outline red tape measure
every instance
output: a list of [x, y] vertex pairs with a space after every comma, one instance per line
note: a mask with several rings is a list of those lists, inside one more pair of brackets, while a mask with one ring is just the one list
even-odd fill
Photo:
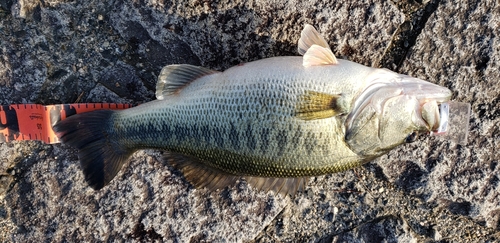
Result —
[[126, 104], [102, 103], [81, 103], [79, 104], [67, 104], [49, 105], [45, 106], [37, 104], [17, 104], [0, 106], [0, 142], [5, 142], [27, 140], [40, 140], [50, 144], [58, 143], [60, 142], [51, 127], [59, 121], [64, 119], [72, 115], [95, 110], [108, 109], [124, 109], [132, 107], [132, 105]]

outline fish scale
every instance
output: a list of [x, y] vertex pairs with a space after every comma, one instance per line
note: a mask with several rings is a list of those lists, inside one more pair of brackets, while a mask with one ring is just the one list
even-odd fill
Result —
[[[347, 145], [335, 137], [342, 137], [342, 132], [334, 128], [345, 122], [343, 118], [335, 117], [313, 121], [306, 121], [295, 117], [296, 105], [300, 96], [308, 90], [326, 90], [335, 84], [332, 80], [319, 79], [319, 72], [309, 72], [302, 75], [302, 79], [289, 79], [284, 76], [280, 79], [266, 79], [257, 77], [253, 74], [221, 81], [219, 76], [224, 76], [218, 73], [203, 77], [196, 81], [199, 84], [187, 87], [170, 100], [155, 101], [128, 110], [116, 112], [115, 123], [130, 124], [131, 128], [124, 126], [122, 132], [127, 139], [127, 145], [131, 150], [148, 140], [148, 148], [162, 149], [195, 156], [210, 165], [229, 173], [241, 175], [276, 177], [312, 176], [339, 171], [338, 166], [332, 161], [339, 161], [341, 157], [357, 159], [357, 155], [351, 152]], [[300, 65], [302, 59], [294, 58], [296, 60], [286, 60], [287, 67], [293, 61]], [[276, 60], [265, 60], [266, 63], [284, 60], [280, 58]], [[206, 109], [198, 109], [201, 103], [206, 104]], [[154, 142], [147, 139], [152, 135], [157, 138]], [[145, 119], [146, 113], [156, 118]], [[236, 68], [250, 68], [246, 64]], [[356, 92], [344, 90], [344, 94]], [[200, 127], [204, 127], [205, 132], [200, 132]], [[248, 171], [252, 167], [259, 168]], [[206, 151], [212, 151], [207, 156]]]
[[159, 73], [156, 94], [157, 100], [129, 109], [118, 111], [97, 111], [75, 115], [57, 123], [53, 128], [62, 141], [79, 149], [79, 158], [86, 180], [93, 189], [100, 189], [110, 182], [133, 152], [142, 149], [159, 149], [167, 151], [165, 159], [181, 171], [187, 179], [196, 186], [204, 186], [214, 189], [232, 185], [241, 178], [258, 188], [288, 193], [303, 189], [308, 177], [343, 171], [358, 166], [386, 153], [391, 149], [414, 138], [414, 132], [429, 131], [439, 123], [438, 104], [448, 101], [452, 93], [447, 89], [422, 80], [395, 73], [388, 70], [368, 67], [345, 60], [337, 60], [324, 40], [312, 26], [306, 25], [299, 41], [299, 52], [304, 57], [275, 57], [242, 64], [221, 72], [185, 64], [167, 66]]

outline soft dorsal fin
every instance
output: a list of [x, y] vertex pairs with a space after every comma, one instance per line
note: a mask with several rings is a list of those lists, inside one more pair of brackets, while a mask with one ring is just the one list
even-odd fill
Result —
[[[182, 172], [187, 181], [197, 188], [205, 187], [210, 190], [215, 190], [236, 185], [237, 181], [241, 179], [242, 176], [234, 175], [223, 171], [209, 165], [203, 161], [195, 157], [176, 153], [167, 152], [165, 156], [165, 160], [174, 167]], [[289, 195], [295, 196], [296, 192], [303, 191], [309, 178], [304, 177], [296, 178], [285, 178], [261, 177], [243, 176], [244, 180], [253, 187], [259, 190], [268, 191], [273, 191], [284, 196]]]
[[198, 78], [218, 72], [213, 70], [197, 66], [186, 64], [181, 64], [179, 65], [170, 65], [163, 68], [159, 76], [156, 88], [156, 98], [159, 100], [165, 99], [164, 98], [169, 95], [174, 94]]
[[233, 175], [216, 168], [210, 166], [203, 161], [195, 157], [191, 156], [185, 155], [178, 153], [167, 152], [164, 157], [165, 160], [175, 168], [181, 171], [187, 181], [197, 188], [207, 187], [210, 190], [215, 190], [224, 188], [230, 186], [234, 186], [241, 176]]
[[324, 38], [319, 34], [313, 26], [307, 24], [301, 33], [301, 37], [298, 43], [298, 50], [299, 54], [304, 55], [303, 62], [303, 66], [308, 67], [308, 66], [325, 65], [330, 65], [337, 64], [338, 62], [334, 54], [333, 54]]
[[339, 99], [342, 95], [334, 95], [328, 94], [312, 91], [307, 91], [301, 96], [297, 107], [296, 116], [304, 120], [309, 120], [322, 119], [331, 117], [339, 115], [344, 113], [342, 107], [339, 103]]

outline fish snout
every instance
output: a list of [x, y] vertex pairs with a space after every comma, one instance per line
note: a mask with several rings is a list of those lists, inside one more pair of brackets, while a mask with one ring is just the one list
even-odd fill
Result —
[[404, 89], [406, 94], [415, 97], [419, 102], [419, 112], [421, 120], [421, 125], [425, 125], [428, 131], [432, 131], [438, 128], [440, 121], [440, 110], [439, 106], [443, 103], [447, 102], [450, 100], [452, 93], [449, 89], [420, 79], [411, 78], [415, 82], [406, 84]]
[[428, 102], [433, 101], [437, 102], [439, 104], [449, 101], [452, 95], [452, 93], [448, 88], [437, 85], [420, 79], [411, 77], [406, 75], [401, 75], [401, 85], [403, 89], [405, 94], [410, 95], [418, 99], [422, 105]]

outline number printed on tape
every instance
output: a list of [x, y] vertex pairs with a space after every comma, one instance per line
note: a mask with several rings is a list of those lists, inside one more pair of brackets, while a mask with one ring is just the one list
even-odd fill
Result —
[[133, 105], [125, 104], [103, 103], [82, 103], [80, 104], [65, 104], [49, 105], [45, 106], [37, 104], [20, 104], [4, 105], [0, 106], [0, 142], [6, 142], [24, 140], [40, 140], [50, 144], [56, 143], [60, 142], [51, 127], [58, 122], [72, 115], [95, 110], [108, 109], [124, 109], [129, 108]]

